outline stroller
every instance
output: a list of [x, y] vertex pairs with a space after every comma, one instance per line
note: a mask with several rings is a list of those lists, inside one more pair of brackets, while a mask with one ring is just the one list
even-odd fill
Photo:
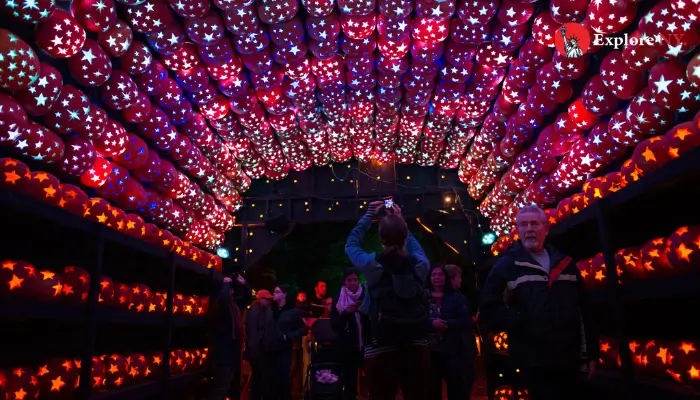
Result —
[[304, 395], [305, 400], [338, 400], [342, 399], [343, 382], [342, 375], [342, 366], [340, 363], [341, 353], [338, 342], [338, 338], [331, 325], [331, 320], [328, 318], [323, 318], [316, 321], [311, 328], [311, 333], [312, 339], [309, 343], [310, 349], [304, 349], [310, 351], [310, 361], [305, 378]]

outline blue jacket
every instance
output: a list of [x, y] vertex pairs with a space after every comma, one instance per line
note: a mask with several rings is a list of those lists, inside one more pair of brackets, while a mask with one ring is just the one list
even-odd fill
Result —
[[[368, 288], [378, 283], [383, 274], [383, 267], [376, 260], [376, 253], [367, 253], [362, 249], [361, 244], [367, 232], [372, 224], [373, 216], [369, 214], [365, 214], [358, 222], [355, 228], [352, 230], [346, 243], [345, 250], [352, 264], [364, 275], [366, 280], [363, 300], [359, 310], [362, 314], [369, 315], [372, 297]], [[426, 281], [430, 266], [426, 256], [422, 248], [416, 239], [409, 233], [406, 241], [405, 250], [409, 256], [413, 256], [417, 261], [415, 269], [416, 275], [423, 285]]]
[[466, 357], [473, 357], [476, 352], [476, 347], [475, 338], [472, 326], [472, 319], [466, 300], [462, 294], [456, 291], [445, 292], [442, 300], [440, 318], [447, 322], [448, 328], [443, 334], [443, 353], [450, 357], [454, 357], [458, 359], [463, 359]]

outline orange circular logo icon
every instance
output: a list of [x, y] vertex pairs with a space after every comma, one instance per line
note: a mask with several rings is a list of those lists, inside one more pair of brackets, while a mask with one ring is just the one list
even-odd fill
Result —
[[591, 44], [591, 39], [589, 31], [584, 27], [577, 23], [565, 23], [557, 31], [555, 37], [555, 45], [558, 52], [566, 58], [577, 58], [583, 56], [589, 48]]

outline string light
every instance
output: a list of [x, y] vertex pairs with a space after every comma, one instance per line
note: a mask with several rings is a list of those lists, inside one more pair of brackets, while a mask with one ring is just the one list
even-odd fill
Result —
[[253, 236], [253, 232], [249, 232], [249, 236]]
[[225, 259], [229, 257], [230, 255], [229, 250], [224, 247], [219, 247], [216, 251], [217, 255], [221, 258]]
[[406, 179], [409, 180], [412, 178], [409, 176], [407, 176]]
[[261, 215], [259, 216], [261, 219], [264, 218], [263, 214], [259, 214]]
[[292, 182], [296, 184], [298, 181], [296, 179]]
[[445, 196], [444, 200], [446, 203], [450, 203], [452, 200], [450, 196]]

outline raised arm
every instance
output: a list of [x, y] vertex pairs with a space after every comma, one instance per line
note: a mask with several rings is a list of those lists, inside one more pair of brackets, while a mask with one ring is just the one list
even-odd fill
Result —
[[244, 309], [253, 299], [252, 290], [248, 283], [241, 276], [235, 281], [234, 300], [240, 309]]
[[361, 244], [367, 232], [371, 226], [373, 218], [384, 203], [380, 201], [381, 205], [376, 202], [372, 202], [368, 208], [367, 213], [361, 218], [351, 232], [346, 243], [345, 250], [352, 264], [363, 274], [370, 285], [376, 283], [381, 277], [381, 269], [377, 264], [375, 260], [375, 253], [367, 253], [361, 248]]
[[410, 255], [414, 257], [417, 261], [415, 269], [416, 274], [420, 280], [424, 283], [426, 282], [428, 274], [430, 268], [430, 264], [424, 251], [419, 243], [411, 233], [409, 232], [406, 242], [405, 251]]
[[480, 313], [479, 319], [485, 326], [488, 330], [509, 331], [518, 326], [521, 318], [520, 314], [515, 310], [507, 306], [504, 301], [504, 294], [507, 288], [507, 279], [505, 275], [506, 269], [511, 262], [508, 257], [504, 257], [496, 263], [490, 272], [486, 280], [482, 294]]

